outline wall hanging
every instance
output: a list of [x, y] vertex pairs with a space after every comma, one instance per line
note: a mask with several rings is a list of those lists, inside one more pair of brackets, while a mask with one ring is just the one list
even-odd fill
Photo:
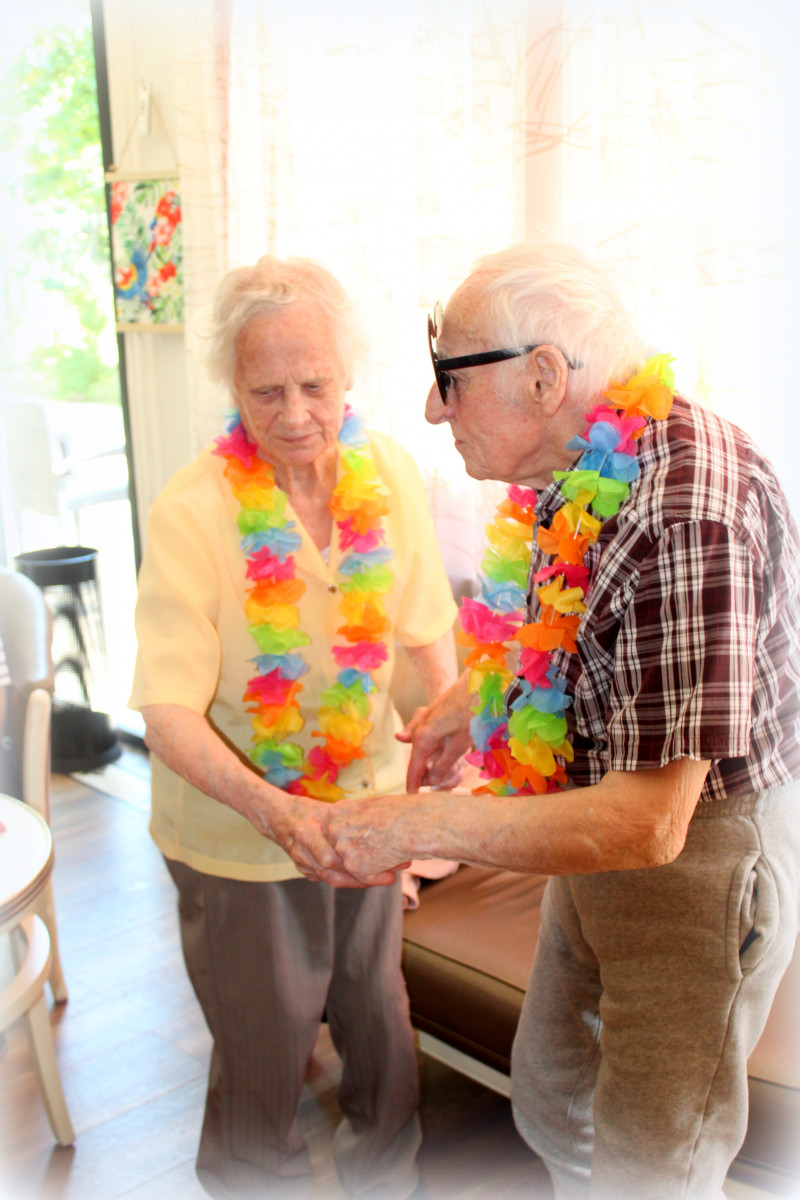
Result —
[[120, 332], [183, 332], [183, 231], [178, 167], [157, 171], [121, 171], [135, 129], [141, 139], [150, 135], [151, 109], [158, 117], [173, 154], [175, 150], [148, 81], [142, 80], [139, 85], [137, 111], [117, 163], [111, 163], [105, 173], [109, 204], [116, 329]]
[[183, 236], [179, 184], [177, 177], [159, 178], [121, 175], [116, 171], [110, 182], [111, 239], [116, 325], [118, 331], [180, 332], [183, 328]]

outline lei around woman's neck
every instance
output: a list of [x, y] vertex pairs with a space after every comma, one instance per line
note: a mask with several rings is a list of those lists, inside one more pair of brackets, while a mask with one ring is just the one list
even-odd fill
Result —
[[[533, 489], [512, 485], [486, 530], [490, 545], [482, 562], [481, 599], [462, 601], [460, 642], [468, 647], [469, 691], [477, 698], [470, 727], [475, 751], [467, 756], [487, 782], [475, 790], [500, 795], [559, 791], [567, 782], [566, 764], [574, 760], [565, 712], [573, 701], [552, 662], [555, 651], [576, 652], [578, 632], [591, 579], [584, 558], [598, 539], [605, 520], [620, 511], [640, 470], [635, 447], [649, 420], [668, 417], [675, 390], [669, 355], [655, 355], [628, 382], [611, 384], [604, 394], [607, 401], [588, 413], [583, 433], [569, 442], [567, 448], [583, 452], [572, 470], [553, 472], [564, 500], [548, 527], [538, 526], [535, 540], [551, 562], [534, 575], [539, 611], [537, 620], [526, 623], [526, 592], [530, 564], [537, 497]], [[512, 679], [507, 652], [519, 646], [517, 685], [509, 714], [505, 710], [505, 696]]]
[[341, 554], [336, 587], [342, 621], [332, 653], [340, 669], [333, 685], [322, 693], [313, 736], [322, 740], [307, 752], [289, 739], [306, 725], [300, 706], [301, 679], [311, 668], [301, 651], [311, 645], [311, 637], [302, 629], [300, 604], [307, 586], [297, 575], [295, 555], [302, 542], [295, 523], [286, 515], [287, 496], [275, 483], [273, 466], [261, 458], [236, 412], [231, 416], [224, 436], [217, 439], [214, 452], [225, 459], [225, 476], [240, 507], [237, 517], [249, 586], [244, 604], [248, 628], [260, 652], [253, 660], [258, 671], [249, 681], [243, 699], [252, 719], [253, 734], [250, 757], [276, 788], [333, 802], [345, 794], [337, 782], [341, 769], [366, 756], [365, 743], [373, 727], [369, 719], [371, 693], [378, 689], [373, 675], [390, 657], [385, 639], [391, 628], [382, 598], [392, 586], [391, 549], [386, 544], [381, 518], [389, 512], [385, 490], [378, 475], [361, 421], [348, 406], [339, 435], [340, 477], [329, 500]]

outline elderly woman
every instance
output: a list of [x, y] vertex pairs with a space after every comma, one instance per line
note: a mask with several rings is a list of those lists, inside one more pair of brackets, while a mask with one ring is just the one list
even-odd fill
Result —
[[410, 456], [388, 437], [365, 433], [346, 404], [358, 343], [351, 307], [338, 281], [314, 262], [267, 258], [226, 275], [215, 298], [210, 373], [229, 386], [237, 411], [223, 436], [169, 482], [151, 509], [137, 605], [138, 656], [131, 703], [143, 713], [153, 761], [152, 834], [177, 886], [186, 966], [215, 1042], [197, 1170], [211, 1196], [308, 1195], [313, 1176], [297, 1117], [298, 1099], [324, 1011], [344, 1068], [339, 1096], [343, 1117], [333, 1142], [337, 1168], [347, 1193], [402, 1200], [416, 1188], [418, 1142], [416, 1061], [400, 961], [401, 900], [393, 871], [379, 877], [384, 886], [364, 890], [350, 877], [324, 837], [331, 801], [390, 792], [403, 785], [407, 752], [394, 736], [401, 726], [388, 695], [396, 641], [403, 645], [433, 701], [457, 674], [451, 632], [455, 611], [418, 472]]

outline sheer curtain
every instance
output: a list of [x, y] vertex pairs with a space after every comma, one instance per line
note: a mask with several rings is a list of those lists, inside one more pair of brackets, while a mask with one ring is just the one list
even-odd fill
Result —
[[609, 265], [647, 338], [676, 357], [676, 377], [682, 389], [747, 429], [777, 466], [800, 517], [800, 485], [793, 463], [800, 441], [800, 420], [787, 373], [800, 315], [800, 239], [797, 216], [800, 199], [800, 77], [795, 56], [800, 40], [800, 8], [772, 0], [757, 6], [747, 0], [629, 3], [593, 0], [564, 6], [561, 39], [563, 115], [557, 150], [560, 180], [560, 233]]
[[[186, 277], [194, 435], [197, 448], [217, 432], [225, 400], [206, 385], [198, 360], [203, 312], [223, 271], [269, 252], [317, 257], [339, 275], [360, 308], [372, 354], [358, 378], [355, 399], [370, 422], [409, 445], [426, 471], [450, 568], [459, 573], [481, 545], [487, 489], [470, 485], [444, 431], [427, 428], [421, 414], [430, 376], [424, 313], [466, 274], [474, 258], [541, 230], [575, 242], [607, 264], [653, 345], [674, 353], [680, 386], [749, 429], [794, 488], [792, 452], [800, 427], [786, 378], [800, 296], [797, 139], [800, 83], [792, 55], [800, 19], [790, 4], [681, 0], [587, 0], [563, 3], [504, 0], [408, 0], [391, 6], [356, 0], [330, 5], [321, 0], [183, 0], [176, 84], [185, 226]], [[791, 498], [800, 512], [800, 489]]]

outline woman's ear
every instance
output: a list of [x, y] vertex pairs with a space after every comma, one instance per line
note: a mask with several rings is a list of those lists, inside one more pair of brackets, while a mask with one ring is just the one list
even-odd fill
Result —
[[538, 412], [544, 416], [552, 416], [557, 412], [566, 394], [569, 370], [564, 355], [557, 347], [547, 344], [542, 344], [530, 355], [528, 361], [530, 377]]

